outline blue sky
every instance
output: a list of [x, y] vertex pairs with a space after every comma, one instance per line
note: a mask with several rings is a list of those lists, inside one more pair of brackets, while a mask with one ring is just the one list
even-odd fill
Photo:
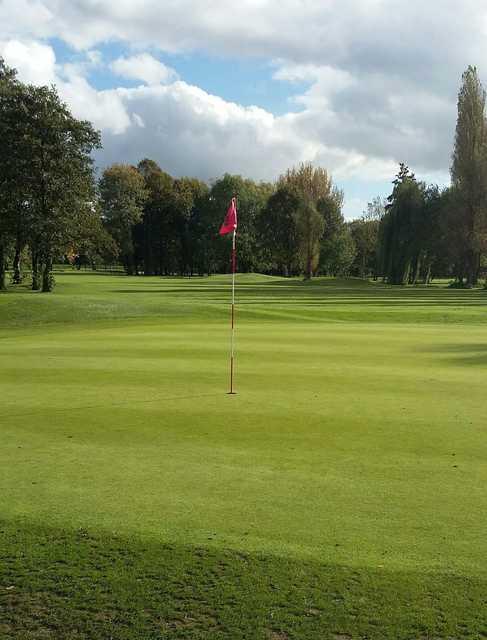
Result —
[[89, 118], [102, 133], [104, 149], [96, 158], [101, 167], [112, 162], [136, 162], [147, 155], [174, 175], [187, 174], [210, 180], [226, 171], [264, 180], [273, 180], [289, 167], [307, 161], [326, 167], [345, 193], [345, 213], [348, 218], [359, 216], [373, 197], [387, 195], [399, 161], [407, 162], [421, 179], [447, 185], [456, 114], [456, 97], [462, 72], [469, 63], [481, 63], [486, 56], [487, 11], [479, 0], [461, 3], [443, 0], [441, 9], [413, 0], [406, 6], [395, 0], [242, 0], [238, 2], [179, 0], [162, 3], [151, 0], [75, 0], [0, 0], [0, 53], [28, 82], [54, 83], [77, 117]]
[[[289, 83], [272, 79], [276, 67], [270, 61], [257, 58], [247, 59], [209, 55], [202, 52], [194, 52], [182, 54], [163, 54], [152, 47], [146, 49], [153, 57], [175, 70], [182, 79], [226, 100], [248, 106], [255, 105], [263, 107], [278, 115], [284, 114], [290, 110], [300, 110], [292, 101], [293, 94], [307, 86], [306, 82], [296, 83], [291, 87]], [[84, 55], [57, 38], [47, 40], [51, 45], [59, 63], [83, 61]], [[90, 80], [98, 90], [118, 87], [120, 81], [106, 65], [90, 72]], [[103, 43], [96, 47], [106, 61], [112, 61], [132, 52], [125, 42], [113, 42]], [[125, 81], [124, 86], [137, 86], [138, 80]]]

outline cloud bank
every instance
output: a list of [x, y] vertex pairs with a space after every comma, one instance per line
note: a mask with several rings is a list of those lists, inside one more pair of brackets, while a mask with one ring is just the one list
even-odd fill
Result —
[[[175, 174], [193, 174], [208, 179], [227, 171], [241, 173], [259, 179], [272, 179], [289, 166], [307, 159], [325, 165], [338, 180], [389, 181], [399, 160], [408, 162], [419, 174], [442, 181], [447, 180], [456, 114], [456, 96], [462, 72], [469, 63], [482, 63], [487, 53], [487, 7], [480, 1], [425, 3], [413, 0], [406, 6], [396, 0], [248, 0], [238, 2], [177, 0], [135, 2], [131, 0], [72, 0], [4, 0], [0, 2], [0, 52], [26, 82], [55, 83], [77, 116], [88, 118], [103, 132], [104, 149], [98, 159], [100, 165], [119, 160], [134, 162], [145, 156], [156, 158], [164, 168]], [[262, 107], [234, 104], [187, 82], [156, 57], [161, 53], [183, 55], [211, 54], [226, 59], [266, 60], [275, 83], [285, 83], [292, 95], [288, 110], [279, 116]], [[57, 37], [78, 52], [80, 63], [69, 65], [57, 61], [50, 40]], [[91, 70], [103, 64], [115, 79], [109, 89], [96, 88], [91, 79]], [[112, 60], [103, 61], [96, 47], [114, 41], [126, 51]]]

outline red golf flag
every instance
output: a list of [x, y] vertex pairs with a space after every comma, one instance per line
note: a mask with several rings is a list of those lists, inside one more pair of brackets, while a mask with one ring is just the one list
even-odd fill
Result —
[[228, 209], [224, 222], [221, 227], [219, 231], [219, 235], [224, 235], [235, 231], [237, 227], [237, 215], [236, 202], [235, 198], [232, 198], [231, 203]]

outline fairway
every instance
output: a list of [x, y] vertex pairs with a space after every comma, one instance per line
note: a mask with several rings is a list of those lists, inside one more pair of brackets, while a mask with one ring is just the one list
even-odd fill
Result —
[[56, 293], [42, 296], [25, 290], [0, 295], [1, 500], [0, 638], [257, 638], [279, 640], [310, 638], [487, 638], [487, 494], [486, 381], [487, 363], [487, 291], [448, 289], [445, 285], [399, 288], [357, 280], [317, 279], [311, 282], [254, 275], [237, 276], [237, 396], [228, 396], [229, 278], [144, 278], [65, 272], [58, 274]]

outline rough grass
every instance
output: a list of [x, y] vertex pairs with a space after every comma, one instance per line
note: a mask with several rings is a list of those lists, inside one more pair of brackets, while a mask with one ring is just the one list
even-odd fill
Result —
[[302, 639], [321, 638], [487, 638], [487, 495], [485, 373], [487, 366], [487, 292], [430, 287], [390, 288], [380, 284], [322, 279], [311, 283], [258, 276], [239, 276], [238, 396], [227, 396], [228, 278], [150, 279], [60, 273], [56, 293], [48, 295], [13, 290], [0, 296], [1, 497], [0, 638], [29, 638], [223, 638]]

